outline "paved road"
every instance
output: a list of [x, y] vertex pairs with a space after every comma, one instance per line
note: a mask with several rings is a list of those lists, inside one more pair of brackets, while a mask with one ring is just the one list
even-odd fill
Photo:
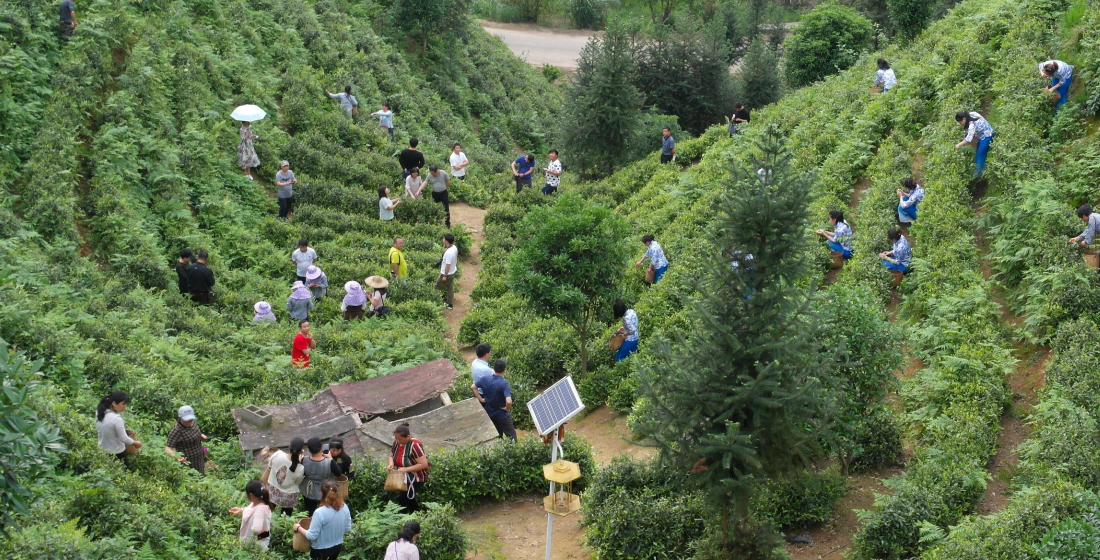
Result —
[[583, 47], [594, 32], [583, 30], [561, 30], [529, 25], [506, 24], [484, 21], [480, 21], [482, 27], [492, 35], [500, 37], [515, 54], [533, 65], [549, 64], [565, 69], [575, 69], [577, 65], [576, 61]]

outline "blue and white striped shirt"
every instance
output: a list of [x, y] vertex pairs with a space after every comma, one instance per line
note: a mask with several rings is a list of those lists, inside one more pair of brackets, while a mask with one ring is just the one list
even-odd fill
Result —
[[899, 206], [903, 208], [908, 208], [922, 201], [924, 197], [924, 191], [921, 185], [917, 184], [915, 188], [911, 190], [907, 197], [903, 198], [899, 203]]
[[660, 244], [655, 240], [650, 242], [649, 246], [646, 251], [644, 257], [650, 258], [652, 266], [656, 269], [659, 269], [668, 266], [669, 263]]
[[622, 320], [623, 327], [626, 332], [625, 340], [630, 341], [639, 341], [638, 324], [638, 319], [637, 315], [633, 309], [628, 309], [625, 313]]
[[845, 222], [838, 221], [834, 228], [835, 242], [840, 244], [843, 249], [847, 251], [852, 251], [851, 243], [853, 234], [849, 225]]
[[1060, 87], [1065, 84], [1066, 81], [1072, 78], [1073, 72], [1073, 66], [1059, 60], [1049, 60], [1039, 64], [1039, 69], [1041, 73], [1046, 73], [1045, 67], [1049, 64], [1053, 63], [1057, 64], [1058, 68], [1051, 77], [1052, 80], [1056, 80], [1051, 87]]
[[993, 136], [994, 132], [990, 124], [985, 120], [983, 116], [976, 112], [970, 112], [969, 114], [972, 120], [969, 125], [967, 130], [967, 134], [963, 141], [972, 143], [975, 139], [979, 141]]

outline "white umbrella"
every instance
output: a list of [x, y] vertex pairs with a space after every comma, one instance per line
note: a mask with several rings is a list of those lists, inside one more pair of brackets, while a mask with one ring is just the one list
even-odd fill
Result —
[[251, 122], [262, 120], [267, 114], [263, 109], [255, 105], [248, 104], [239, 106], [232, 113], [230, 117], [238, 121]]

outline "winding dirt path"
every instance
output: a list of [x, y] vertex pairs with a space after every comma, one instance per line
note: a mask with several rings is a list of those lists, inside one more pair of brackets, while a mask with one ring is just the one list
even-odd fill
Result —
[[[481, 267], [480, 244], [485, 240], [484, 227], [484, 218], [486, 211], [461, 202], [450, 203], [451, 221], [456, 227], [462, 225], [471, 236], [473, 242], [470, 248], [470, 255], [459, 262], [460, 274], [455, 287], [454, 310], [444, 310], [443, 314], [447, 327], [446, 337], [457, 345], [457, 335], [462, 321], [470, 311], [473, 305], [470, 295], [477, 282]], [[468, 347], [458, 347], [467, 363], [473, 362], [474, 357], [472, 349]]]

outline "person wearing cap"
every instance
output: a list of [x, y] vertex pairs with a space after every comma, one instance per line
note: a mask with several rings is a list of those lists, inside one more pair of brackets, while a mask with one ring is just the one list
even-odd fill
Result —
[[364, 306], [366, 302], [366, 295], [358, 282], [354, 281], [347, 281], [344, 286], [346, 294], [342, 302], [343, 316], [345, 321], [356, 319], [362, 320], [364, 316]]
[[314, 308], [313, 294], [301, 281], [297, 281], [292, 286], [292, 292], [288, 298], [286, 308], [292, 318], [301, 321], [308, 320], [310, 311]]
[[260, 323], [273, 323], [277, 321], [277, 317], [273, 314], [271, 304], [265, 301], [261, 301], [254, 304], [254, 315], [253, 322]]
[[286, 219], [292, 208], [293, 198], [293, 187], [297, 182], [294, 173], [289, 168], [289, 163], [286, 159], [280, 162], [280, 169], [275, 176], [279, 208], [279, 219]]
[[313, 297], [317, 300], [319, 300], [327, 295], [328, 280], [324, 272], [318, 266], [309, 266], [306, 272], [306, 283]]
[[383, 317], [387, 314], [388, 310], [385, 305], [387, 297], [388, 285], [388, 280], [384, 277], [375, 275], [366, 278], [364, 282], [368, 287], [372, 288], [370, 295], [370, 315], [377, 317]]
[[191, 405], [180, 406], [178, 413], [178, 420], [169, 432], [164, 450], [171, 457], [177, 458], [180, 462], [189, 465], [201, 474], [205, 474], [205, 455], [203, 443], [208, 440], [207, 436], [203, 435], [196, 421], [196, 416]]

